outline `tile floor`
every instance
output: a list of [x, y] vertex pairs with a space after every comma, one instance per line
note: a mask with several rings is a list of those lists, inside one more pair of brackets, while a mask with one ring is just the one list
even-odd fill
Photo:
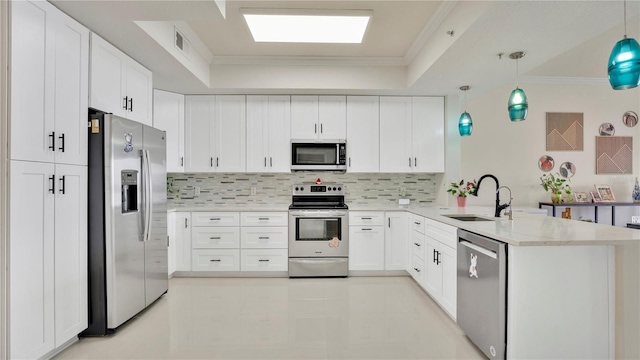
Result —
[[460, 329], [410, 277], [351, 277], [347, 278], [294, 279], [282, 278], [175, 278], [169, 281], [169, 292], [144, 312], [123, 326], [113, 336], [102, 338], [84, 338], [58, 355], [56, 359], [338, 359], [483, 359], [484, 357], [464, 335]]

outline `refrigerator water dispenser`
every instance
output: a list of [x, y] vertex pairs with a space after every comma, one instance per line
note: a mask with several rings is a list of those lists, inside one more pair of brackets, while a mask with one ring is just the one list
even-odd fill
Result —
[[134, 212], [138, 211], [138, 200], [137, 196], [138, 180], [138, 170], [121, 170], [121, 188], [122, 200], [121, 205], [122, 213]]

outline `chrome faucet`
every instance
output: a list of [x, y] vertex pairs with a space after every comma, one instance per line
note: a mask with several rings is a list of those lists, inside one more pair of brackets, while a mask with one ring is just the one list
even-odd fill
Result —
[[474, 190], [471, 194], [472, 195], [477, 196], [481, 184], [484, 179], [488, 177], [493, 179], [495, 181], [496, 185], [496, 197], [495, 212], [494, 216], [496, 217], [500, 217], [500, 212], [507, 207], [505, 206], [507, 205], [500, 205], [499, 192], [500, 185], [498, 180], [494, 175], [490, 174], [486, 174], [480, 177]]
[[500, 186], [496, 191], [498, 194], [501, 188], [506, 188], [509, 192], [509, 200], [508, 204], [503, 204], [498, 206], [498, 218], [501, 210], [509, 208], [509, 210], [505, 211], [505, 215], [508, 215], [509, 219], [510, 220], [514, 220], [513, 219], [512, 215], [513, 211], [511, 207], [511, 203], [513, 199], [512, 197], [511, 190], [509, 187], [505, 186]]

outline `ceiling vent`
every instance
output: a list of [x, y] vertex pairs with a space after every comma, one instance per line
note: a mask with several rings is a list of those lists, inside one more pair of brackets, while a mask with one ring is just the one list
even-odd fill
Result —
[[175, 32], [174, 40], [175, 40], [174, 44], [177, 49], [184, 55], [188, 58], [189, 58], [190, 48], [191, 46], [189, 40], [177, 29], [179, 28], [174, 28]]

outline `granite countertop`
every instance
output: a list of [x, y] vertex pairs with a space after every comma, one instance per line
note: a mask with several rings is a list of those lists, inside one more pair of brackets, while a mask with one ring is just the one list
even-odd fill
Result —
[[[425, 206], [412, 204], [407, 206], [389, 205], [355, 205], [348, 208], [352, 211], [405, 211], [501, 241], [516, 246], [600, 245], [621, 245], [637, 243], [640, 239], [640, 230], [602, 224], [598, 224], [541, 215], [539, 209], [527, 208], [514, 208], [513, 221], [505, 217], [497, 218], [493, 217], [494, 208], [489, 206], [453, 207]], [[215, 208], [196, 207], [172, 209], [167, 212], [216, 211], [288, 211], [288, 205], [248, 205], [246, 206], [222, 206]], [[462, 221], [443, 216], [453, 214], [477, 215], [490, 221]]]

